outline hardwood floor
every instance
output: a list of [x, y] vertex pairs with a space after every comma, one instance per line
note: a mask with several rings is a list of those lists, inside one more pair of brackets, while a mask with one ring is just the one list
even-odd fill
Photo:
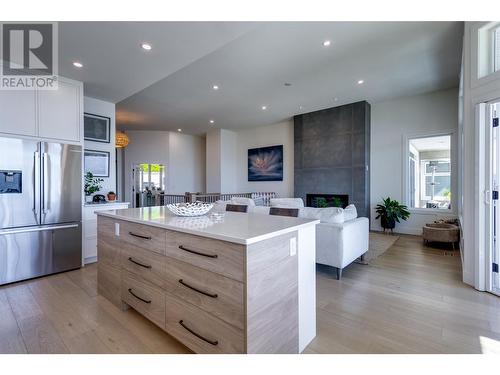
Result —
[[[332, 271], [321, 267], [317, 274], [317, 336], [304, 353], [465, 353], [500, 352], [500, 298], [486, 293], [478, 292], [461, 282], [460, 256], [452, 256], [453, 252], [423, 247], [420, 237], [402, 236], [391, 248], [369, 265], [353, 264], [344, 270], [342, 280], [336, 281]], [[79, 270], [0, 287], [0, 353], [188, 353], [186, 348], [133, 310], [121, 311], [96, 292], [96, 266], [92, 265]]]

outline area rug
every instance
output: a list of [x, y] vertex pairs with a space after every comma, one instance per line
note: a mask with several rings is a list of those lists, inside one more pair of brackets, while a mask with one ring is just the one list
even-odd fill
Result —
[[363, 261], [358, 260], [357, 263], [364, 264], [369, 264], [386, 251], [400, 238], [398, 235], [378, 233], [374, 232], [369, 232], [369, 250], [365, 255]]

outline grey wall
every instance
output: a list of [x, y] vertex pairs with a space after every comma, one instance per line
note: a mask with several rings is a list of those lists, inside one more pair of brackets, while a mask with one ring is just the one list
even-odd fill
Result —
[[369, 205], [370, 189], [369, 172], [368, 168], [370, 163], [370, 103], [363, 101], [342, 106], [300, 115], [294, 117], [294, 142], [295, 146], [294, 159], [294, 188], [295, 196], [306, 199], [306, 193], [349, 194], [349, 202], [356, 205], [359, 216], [369, 217], [370, 212]]

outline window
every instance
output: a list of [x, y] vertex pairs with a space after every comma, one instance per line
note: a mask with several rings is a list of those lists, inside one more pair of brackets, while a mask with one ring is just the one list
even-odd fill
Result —
[[493, 46], [494, 54], [493, 52], [494, 60], [494, 71], [500, 71], [500, 27], [498, 27], [494, 29], [493, 34]]
[[410, 208], [415, 208], [440, 209], [447, 210], [451, 209], [451, 175], [452, 171], [451, 164], [451, 135], [441, 135], [443, 136], [422, 137], [409, 139], [408, 150], [409, 150], [408, 161], [408, 187], [408, 204]]
[[478, 78], [485, 77], [493, 73], [500, 71], [500, 23], [496, 22], [491, 22], [478, 29], [478, 72]]
[[154, 190], [163, 191], [165, 187], [164, 182], [164, 166], [159, 164], [139, 164], [138, 169], [138, 176], [141, 182], [139, 186], [142, 191]]

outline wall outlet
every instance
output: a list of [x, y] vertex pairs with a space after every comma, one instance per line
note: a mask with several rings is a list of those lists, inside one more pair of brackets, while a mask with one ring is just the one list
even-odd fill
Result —
[[297, 253], [297, 239], [295, 237], [290, 239], [290, 256], [295, 256]]
[[119, 223], [115, 223], [115, 236], [120, 236], [120, 225]]

